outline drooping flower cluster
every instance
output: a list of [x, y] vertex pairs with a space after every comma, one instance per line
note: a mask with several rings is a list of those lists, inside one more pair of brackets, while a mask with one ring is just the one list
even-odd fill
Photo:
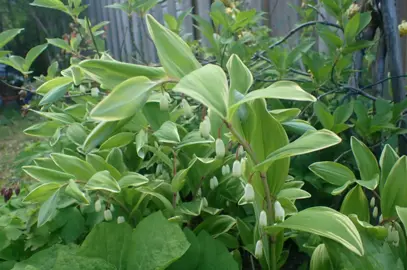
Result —
[[405, 20], [403, 20], [401, 24], [398, 27], [400, 36], [404, 36], [407, 35], [407, 21]]
[[353, 2], [355, 3], [352, 3], [346, 12], [347, 16], [350, 19], [351, 18], [359, 12], [360, 12], [361, 8], [360, 4]]

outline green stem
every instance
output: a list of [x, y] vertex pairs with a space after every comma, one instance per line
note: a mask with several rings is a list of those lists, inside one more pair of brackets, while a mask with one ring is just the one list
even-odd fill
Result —
[[[260, 177], [266, 194], [267, 210], [268, 224], [274, 224], [275, 216], [273, 204], [274, 200], [271, 195], [269, 185], [267, 180], [267, 176], [264, 172], [260, 172]], [[258, 160], [255, 153], [248, 142], [233, 128], [232, 124], [224, 120], [224, 122], [232, 134], [239, 142], [245, 149], [253, 161], [254, 164], [259, 164]], [[271, 259], [271, 270], [277, 270], [276, 252], [275, 237], [271, 236], [269, 240], [270, 241]]]

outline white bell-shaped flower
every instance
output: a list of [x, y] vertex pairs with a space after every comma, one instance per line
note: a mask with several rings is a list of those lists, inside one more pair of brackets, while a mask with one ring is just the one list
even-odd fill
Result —
[[285, 215], [285, 211], [284, 209], [281, 205], [279, 201], [276, 201], [274, 204], [275, 218], [276, 222], [280, 222], [284, 221]]
[[216, 157], [220, 159], [222, 159], [225, 155], [225, 153], [226, 151], [224, 142], [219, 138], [215, 140], [217, 141], [215, 143], [216, 153]]
[[211, 128], [211, 124], [209, 118], [206, 116], [204, 120], [200, 123], [200, 132], [202, 137], [205, 138], [209, 138], [210, 136]]
[[266, 227], [267, 225], [267, 215], [265, 211], [263, 209], [260, 213], [259, 218], [259, 226], [262, 227]]
[[232, 171], [232, 175], [237, 178], [241, 177], [242, 173], [242, 171], [241, 162], [237, 160], [235, 160], [233, 164]]
[[263, 244], [261, 240], [259, 240], [256, 242], [255, 251], [255, 256], [258, 260], [259, 259], [263, 256]]
[[108, 209], [104, 211], [104, 219], [107, 221], [111, 221], [112, 219], [112, 212]]
[[373, 218], [377, 218], [378, 216], [378, 208], [376, 205], [373, 210], [373, 214], [372, 212]]
[[91, 91], [91, 96], [94, 97], [98, 97], [100, 92], [98, 88], [94, 87], [96, 88], [92, 88]]
[[250, 183], [247, 183], [244, 189], [244, 197], [245, 201], [250, 202], [254, 201], [255, 197], [255, 193], [253, 187]]
[[216, 176], [215, 176], [211, 178], [210, 181], [210, 189], [213, 190], [219, 185], [219, 184], [218, 180]]
[[192, 107], [191, 107], [186, 99], [182, 99], [181, 104], [182, 107], [184, 111], [184, 116], [188, 118], [192, 117], [193, 116], [193, 112]]
[[120, 224], [125, 222], [125, 218], [123, 216], [119, 216], [117, 219], [117, 223]]
[[102, 208], [101, 202], [99, 198], [97, 201], [96, 199], [95, 206], [95, 210], [96, 212], [100, 212]]
[[372, 197], [370, 201], [370, 207], [373, 208], [375, 207], [375, 197]]

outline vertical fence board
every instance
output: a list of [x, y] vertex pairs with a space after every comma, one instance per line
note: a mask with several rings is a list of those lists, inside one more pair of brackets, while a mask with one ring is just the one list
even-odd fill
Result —
[[[198, 11], [198, 15], [207, 21], [210, 21], [211, 19], [209, 13], [210, 8], [211, 4], [211, 0], [199, 0], [198, 3], [197, 9]], [[203, 37], [203, 35], [200, 35], [200, 37], [196, 37], [202, 39], [203, 44], [206, 46], [210, 45], [209, 44], [209, 40], [208, 42], [207, 38]]]
[[176, 1], [178, 0], [168, 0], [166, 1], [167, 5], [167, 12], [173, 16], [177, 17], [177, 12]]
[[[124, 50], [124, 34], [125, 30], [123, 26], [122, 19], [123, 15], [127, 15], [124, 12], [118, 9], [113, 9], [113, 12], [116, 23], [116, 30], [118, 39], [116, 41], [118, 49], [118, 57], [121, 61], [125, 61], [126, 55], [125, 57]], [[127, 0], [124, 1], [122, 0], [117, 1], [120, 3], [127, 2]]]
[[[189, 35], [193, 37], [193, 27], [192, 18], [189, 16], [187, 16], [184, 21], [184, 25], [183, 23], [184, 29], [184, 33]], [[183, 11], [191, 10], [192, 6], [191, 0], [183, 0], [182, 3], [181, 13]]]

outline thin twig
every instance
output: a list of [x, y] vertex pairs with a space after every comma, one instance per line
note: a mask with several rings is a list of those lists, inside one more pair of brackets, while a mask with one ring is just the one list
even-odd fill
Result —
[[101, 58], [101, 54], [97, 46], [97, 44], [91, 28], [90, 26], [91, 24], [89, 18], [85, 18], [87, 19], [87, 25], [89, 32], [91, 36], [91, 38], [97, 53], [99, 57], [100, 58]]
[[326, 18], [323, 13], [320, 12], [315, 6], [308, 4], [307, 3], [307, 7], [312, 9], [325, 21], [327, 21]]
[[363, 90], [368, 89], [372, 87], [387, 81], [390, 80], [398, 78], [407, 78], [407, 73], [406, 75], [402, 75], [398, 76], [388, 77], [384, 79], [378, 81], [369, 85], [365, 86], [362, 88], [360, 89]]
[[349, 85], [341, 85], [341, 88], [345, 89], [349, 89], [349, 90], [353, 91], [359, 95], [361, 95], [372, 100], [376, 101], [377, 99], [377, 98], [365, 92], [361, 89], [354, 87], [353, 87]]

